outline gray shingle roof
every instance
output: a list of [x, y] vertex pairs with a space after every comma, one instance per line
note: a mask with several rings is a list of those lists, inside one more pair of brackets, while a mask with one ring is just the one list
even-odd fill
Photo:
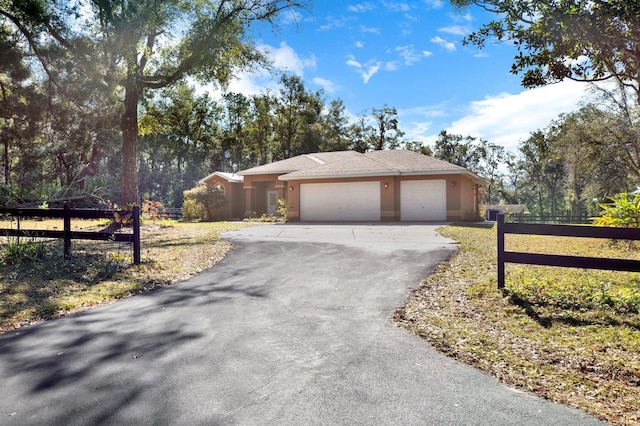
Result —
[[336, 151], [334, 152], [325, 152], [321, 153], [305, 154], [274, 162], [241, 171], [237, 174], [242, 175], [275, 174], [280, 174], [294, 172], [318, 166], [342, 159], [360, 155], [354, 151]]
[[325, 164], [303, 169], [280, 176], [278, 180], [324, 179], [354, 177], [387, 176], [392, 175], [423, 175], [446, 174], [467, 174], [475, 180], [482, 181], [482, 179], [464, 167], [455, 165], [408, 150], [385, 150], [381, 151], [374, 151], [363, 154], [357, 154], [352, 157]]
[[400, 175], [460, 174], [466, 174], [478, 181], [484, 181], [468, 169], [408, 150], [385, 150], [381, 151], [374, 151], [363, 154], [353, 151], [326, 152], [301, 155], [241, 171], [237, 175], [279, 174], [279, 180], [322, 179]]
[[374, 151], [363, 154], [367, 157], [380, 162], [398, 171], [405, 173], [425, 171], [457, 171], [461, 172], [468, 169], [412, 151], [406, 150], [387, 150], [385, 151]]

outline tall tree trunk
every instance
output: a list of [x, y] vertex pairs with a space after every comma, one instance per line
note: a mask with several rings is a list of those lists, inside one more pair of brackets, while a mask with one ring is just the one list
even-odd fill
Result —
[[5, 185], [10, 185], [11, 181], [10, 176], [9, 151], [9, 136], [6, 134], [4, 134], [3, 141], [3, 159], [4, 165], [3, 163], [4, 173], [4, 181]]
[[125, 86], [125, 108], [121, 119], [122, 141], [122, 150], [121, 154], [122, 162], [121, 188], [122, 190], [121, 201], [122, 205], [134, 203], [138, 203], [138, 180], [137, 157], [138, 121], [137, 111], [140, 92], [134, 79], [131, 77]]

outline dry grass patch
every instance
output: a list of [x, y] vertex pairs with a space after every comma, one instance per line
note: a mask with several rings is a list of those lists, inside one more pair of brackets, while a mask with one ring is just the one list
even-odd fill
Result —
[[[213, 266], [231, 250], [231, 244], [219, 238], [221, 232], [248, 226], [248, 224], [220, 222], [216, 223], [173, 223], [169, 226], [162, 226], [152, 222], [142, 227], [142, 265], [132, 265], [132, 253], [130, 245], [121, 243], [84, 241], [76, 240], [72, 241], [72, 258], [66, 262], [63, 258], [63, 250], [61, 240], [44, 241], [23, 238], [18, 245], [15, 239], [3, 239], [0, 250], [0, 331], [6, 331], [35, 322], [57, 317], [180, 281]], [[53, 229], [58, 224], [53, 221], [49, 223], [22, 224], [22, 229]], [[97, 225], [91, 222], [73, 221], [79, 229], [89, 229]]]
[[[442, 228], [441, 233], [459, 242], [460, 248], [450, 261], [442, 264], [434, 275], [425, 280], [402, 309], [395, 314], [398, 323], [430, 341], [438, 350], [492, 374], [501, 381], [558, 402], [579, 408], [599, 418], [618, 424], [640, 424], [640, 274], [515, 265], [507, 265], [506, 288], [503, 293], [496, 288], [496, 229], [461, 225]], [[640, 258], [640, 253], [633, 246], [592, 239], [537, 237], [510, 235], [506, 243], [507, 250], [624, 258]]]

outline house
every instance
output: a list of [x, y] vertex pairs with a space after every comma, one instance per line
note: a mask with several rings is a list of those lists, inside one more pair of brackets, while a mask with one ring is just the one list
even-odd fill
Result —
[[213, 217], [223, 219], [257, 216], [276, 213], [279, 200], [286, 200], [288, 221], [435, 221], [476, 220], [479, 215], [480, 187], [486, 184], [485, 180], [467, 169], [411, 151], [403, 150], [387, 150], [361, 153], [353, 151], [326, 152], [301, 155], [241, 171], [236, 174], [216, 172], [202, 179], [200, 183], [215, 186], [224, 193], [226, 202]]

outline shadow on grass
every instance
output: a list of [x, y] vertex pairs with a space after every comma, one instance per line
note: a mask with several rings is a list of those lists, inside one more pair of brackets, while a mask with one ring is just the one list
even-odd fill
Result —
[[[203, 241], [191, 239], [183, 238], [185, 239], [175, 239], [163, 241], [149, 241], [144, 243], [145, 248], [159, 248], [180, 247], [184, 247], [199, 246], [203, 244]], [[211, 244], [216, 243], [212, 239]]]
[[448, 226], [452, 227], [463, 228], [488, 229], [492, 229], [495, 225], [496, 224], [493, 222], [453, 222], [455, 223], [450, 223]]
[[[535, 321], [541, 326], [545, 328], [549, 328], [555, 323], [576, 327], [602, 326], [615, 327], [628, 327], [636, 330], [640, 330], [640, 316], [636, 315], [623, 320], [612, 317], [610, 314], [598, 316], [595, 315], [589, 318], [579, 318], [573, 310], [565, 308], [561, 310], [564, 315], [550, 315], [540, 314], [539, 311], [552, 306], [550, 305], [542, 305], [538, 303], [532, 303], [504, 289], [503, 294], [508, 297], [510, 302], [524, 310], [525, 314]], [[595, 308], [590, 310], [595, 312]]]

